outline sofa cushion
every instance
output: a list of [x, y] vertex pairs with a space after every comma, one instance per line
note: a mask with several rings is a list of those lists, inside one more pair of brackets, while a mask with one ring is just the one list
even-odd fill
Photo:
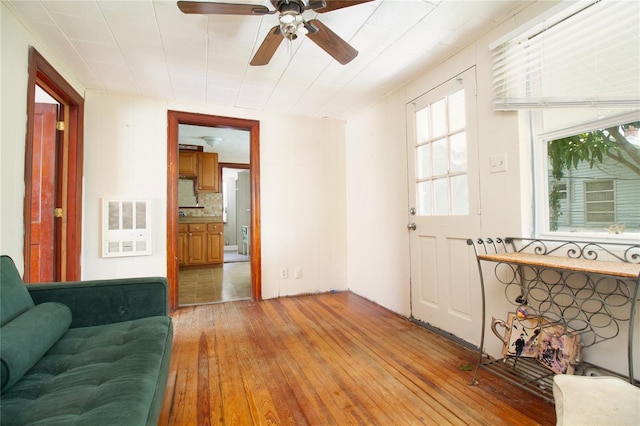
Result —
[[171, 318], [167, 317], [152, 317], [143, 319], [99, 326], [70, 329], [21, 380], [2, 395], [2, 423], [19, 425], [24, 424], [73, 425], [136, 425], [155, 424], [161, 407], [170, 354], [172, 338]]
[[640, 424], [640, 389], [626, 381], [616, 377], [602, 376], [589, 376], [555, 375], [553, 383], [553, 392], [555, 403], [557, 422], [557, 426], [569, 426], [632, 425], [636, 426]]
[[9, 256], [3, 255], [0, 258], [0, 326], [4, 325], [23, 312], [34, 306], [34, 303], [26, 287], [23, 282], [13, 261]]
[[67, 306], [54, 302], [37, 305], [24, 312], [2, 327], [0, 333], [0, 357], [2, 390], [9, 388], [19, 380], [60, 338], [67, 330], [71, 322], [71, 311]]

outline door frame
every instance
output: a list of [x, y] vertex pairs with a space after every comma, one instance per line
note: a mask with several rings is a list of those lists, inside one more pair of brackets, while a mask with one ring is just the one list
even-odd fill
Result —
[[260, 121], [245, 119], [179, 111], [168, 110], [167, 169], [167, 275], [169, 283], [169, 307], [172, 312], [178, 307], [178, 279], [179, 275], [178, 258], [178, 190], [177, 183], [179, 175], [178, 165], [179, 159], [179, 125], [184, 124], [211, 127], [233, 128], [250, 132], [250, 168], [251, 208], [251, 230], [250, 243], [252, 250], [250, 262], [251, 266], [251, 285], [252, 301], [262, 301], [261, 290], [260, 186], [259, 159], [259, 147]]
[[24, 258], [24, 282], [30, 282], [30, 271], [31, 261], [29, 248], [31, 241], [30, 213], [33, 200], [31, 176], [33, 151], [33, 131], [36, 85], [38, 85], [61, 104], [65, 128], [60, 131], [67, 159], [66, 163], [62, 168], [62, 177], [56, 177], [56, 185], [62, 197], [63, 218], [59, 244], [60, 252], [56, 255], [58, 264], [53, 267], [58, 270], [61, 281], [77, 281], [81, 279], [82, 201], [84, 99], [48, 62], [34, 47], [30, 47], [28, 64], [27, 113], [27, 123], [25, 141], [25, 191], [23, 211], [25, 232], [23, 252]]

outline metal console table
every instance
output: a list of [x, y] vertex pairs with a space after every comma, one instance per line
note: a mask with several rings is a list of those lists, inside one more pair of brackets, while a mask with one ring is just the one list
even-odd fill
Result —
[[[498, 282], [504, 286], [505, 295], [516, 311], [526, 312], [530, 316], [536, 316], [579, 336], [579, 349], [618, 337], [622, 323], [628, 322], [627, 350], [629, 383], [635, 384], [633, 361], [634, 321], [640, 285], [640, 244], [597, 243], [517, 238], [488, 238], [466, 241], [474, 248], [477, 260], [482, 290], [482, 326], [479, 356], [472, 383], [476, 385], [479, 369], [483, 368], [553, 403], [552, 382], [554, 373], [533, 359], [506, 356], [500, 359], [494, 359], [485, 354], [486, 306], [485, 286], [482, 267], [482, 261], [496, 263], [494, 272]], [[577, 374], [588, 374], [591, 366], [582, 362], [579, 355], [572, 361]]]

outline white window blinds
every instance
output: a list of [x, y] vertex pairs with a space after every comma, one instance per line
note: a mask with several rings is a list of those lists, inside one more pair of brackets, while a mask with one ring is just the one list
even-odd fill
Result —
[[615, 109], [635, 109], [640, 107], [640, 2], [633, 0], [601, 0], [573, 2], [561, 12], [523, 31], [517, 36], [496, 43], [492, 46], [493, 62], [494, 109], [499, 110], [546, 108], [576, 108], [585, 107]]

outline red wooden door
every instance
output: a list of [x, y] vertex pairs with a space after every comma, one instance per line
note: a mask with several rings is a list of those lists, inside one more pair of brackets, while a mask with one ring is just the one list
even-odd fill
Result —
[[31, 223], [31, 243], [29, 248], [31, 257], [30, 268], [30, 282], [51, 282], [56, 280], [56, 244], [54, 211], [56, 200], [56, 124], [59, 105], [35, 103], [35, 110], [33, 136], [33, 149], [31, 178], [32, 184]]

